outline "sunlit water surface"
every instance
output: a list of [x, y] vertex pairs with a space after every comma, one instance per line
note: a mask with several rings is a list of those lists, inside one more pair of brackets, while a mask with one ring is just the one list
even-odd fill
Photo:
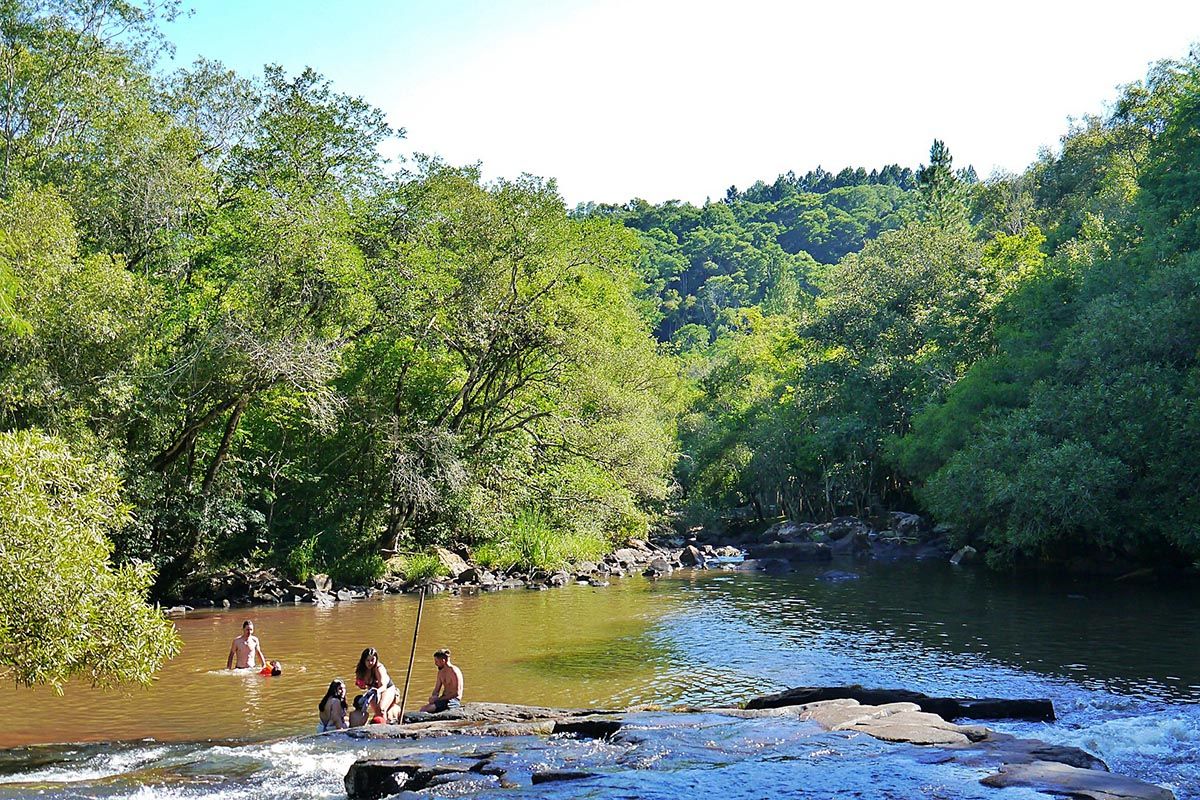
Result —
[[[960, 696], [1050, 697], [1060, 717], [1056, 724], [988, 723], [998, 729], [1085, 748], [1105, 759], [1114, 770], [1170, 787], [1181, 800], [1200, 797], [1200, 603], [1193, 588], [1010, 578], [920, 563], [892, 565], [837, 565], [860, 576], [840, 582], [821, 580], [822, 567], [780, 577], [689, 571], [658, 582], [629, 577], [602, 588], [581, 586], [540, 592], [521, 590], [469, 597], [433, 596], [425, 603], [409, 707], [427, 696], [435, 676], [429, 653], [448, 645], [466, 675], [467, 699], [560, 706], [621, 707], [642, 703], [721, 704], [792, 686], [857, 683]], [[303, 606], [198, 614], [177, 622], [185, 648], [151, 688], [104, 693], [72, 685], [62, 699], [43, 691], [9, 690], [0, 757], [0, 798], [57, 796], [99, 798], [342, 797], [342, 776], [356, 758], [371, 753], [434, 760], [493, 749], [523, 790], [479, 784], [476, 797], [679, 797], [683, 791], [752, 799], [804, 786], [805, 797], [966, 798], [997, 796], [976, 783], [986, 772], [930, 762], [929, 751], [816, 729], [805, 723], [657, 713], [637, 714], [617, 742], [526, 739], [501, 741], [462, 737], [415, 743], [351, 742], [340, 736], [308, 737], [316, 721], [316, 704], [333, 676], [350, 680], [361, 648], [375, 646], [398, 684], [403, 685], [417, 603], [409, 596], [315, 608]], [[267, 678], [224, 671], [230, 641], [246, 617], [253, 618], [267, 655], [285, 663], [284, 676]], [[531, 787], [520, 777], [535, 769], [564, 767], [598, 772], [587, 781]], [[1005, 798], [1041, 797], [1033, 792], [1007, 790]]]

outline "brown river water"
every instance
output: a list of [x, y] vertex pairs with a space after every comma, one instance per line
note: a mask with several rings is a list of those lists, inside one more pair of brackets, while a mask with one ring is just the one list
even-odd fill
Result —
[[[307, 604], [194, 613], [174, 621], [184, 644], [180, 655], [164, 667], [152, 687], [104, 691], [70, 684], [61, 698], [48, 689], [6, 689], [1, 692], [8, 719], [0, 731], [0, 748], [39, 743], [98, 741], [150, 738], [163, 741], [269, 737], [312, 730], [317, 717], [316, 706], [333, 677], [344, 679], [352, 698], [354, 669], [363, 647], [375, 647], [397, 686], [402, 688], [409, 659], [418, 603], [413, 594], [339, 604], [324, 610]], [[425, 602], [407, 708], [423, 705], [436, 679], [431, 653], [442, 646], [452, 648], [452, 659], [464, 671], [467, 700], [567, 706], [595, 706], [618, 700], [623, 704], [641, 702], [637, 686], [652, 680], [654, 668], [636, 656], [640, 636], [680, 600], [646, 590], [643, 579], [628, 579], [603, 588], [580, 586], [548, 591], [512, 590], [478, 596], [431, 595]], [[230, 646], [244, 619], [253, 619], [266, 658], [283, 662], [284, 674], [275, 678], [224, 670]], [[614, 669], [564, 669], [567, 663], [600, 665], [606, 658]], [[598, 607], [596, 592], [606, 595]]]
[[[792, 686], [849, 684], [908, 688], [945, 696], [1050, 697], [1060, 718], [1054, 723], [990, 722], [1001, 731], [1086, 749], [1107, 761], [1114, 771], [1168, 786], [1180, 800], [1200, 800], [1200, 592], [1195, 584], [1169, 580], [1142, 585], [1055, 575], [1007, 576], [935, 563], [845, 563], [828, 575], [829, 565], [804, 565], [788, 576], [685, 570], [663, 580], [620, 578], [607, 587], [573, 586], [546, 591], [514, 590], [476, 596], [432, 595], [425, 605], [408, 709], [423, 703], [435, 680], [432, 651], [448, 645], [465, 674], [466, 700], [607, 708], [649, 703], [713, 706]], [[197, 613], [175, 621], [185, 647], [150, 687], [106, 692], [72, 684], [61, 698], [45, 689], [4, 688], [0, 754], [0, 800], [53, 796], [108, 800], [344, 797], [344, 770], [371, 747], [339, 735], [313, 736], [319, 699], [335, 676], [352, 683], [354, 666], [363, 647], [376, 647], [397, 684], [404, 683], [418, 598], [406, 595], [318, 609], [308, 605]], [[707, 793], [734, 800], [776, 795], [781, 782], [829, 789], [813, 797], [836, 797], [874, 763], [878, 797], [979, 797], [978, 774], [949, 775], [924, 761], [827, 760], [812, 754], [883, 746], [835, 738], [792, 743], [776, 754], [776, 744], [800, 733], [776, 722], [687, 721], [688, 715], [652, 715], [634, 725], [640, 745], [613, 758], [651, 759], [656, 769], [611, 772], [601, 796], [674, 798]], [[284, 662], [285, 673], [274, 679], [224, 670], [231, 641], [245, 618], [253, 619], [267, 656]], [[524, 765], [569, 763], [577, 747], [600, 759], [592, 745], [551, 740], [487, 744], [510, 749]], [[718, 754], [722, 747], [751, 754], [752, 767]], [[571, 798], [570, 785], [537, 796]], [[942, 795], [913, 787], [954, 786]]]

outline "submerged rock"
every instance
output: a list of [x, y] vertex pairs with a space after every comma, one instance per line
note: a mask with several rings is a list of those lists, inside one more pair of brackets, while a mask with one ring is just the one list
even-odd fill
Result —
[[829, 570], [816, 577], [816, 580], [834, 583], [838, 583], [860, 579], [858, 574], [837, 570]]
[[579, 771], [553, 770], [548, 770], [544, 771], [536, 771], [531, 774], [531, 780], [534, 785], [545, 783], [583, 779], [595, 777], [595, 773]]
[[977, 555], [976, 549], [968, 545], [961, 548], [950, 558], [950, 563], [956, 566], [974, 561]]
[[996, 788], [1028, 788], [1057, 795], [1064, 795], [1082, 800], [1174, 800], [1174, 794], [1167, 789], [1132, 778], [1092, 769], [1084, 769], [1053, 762], [1037, 761], [1029, 764], [1004, 764], [997, 773], [980, 780], [984, 785]]

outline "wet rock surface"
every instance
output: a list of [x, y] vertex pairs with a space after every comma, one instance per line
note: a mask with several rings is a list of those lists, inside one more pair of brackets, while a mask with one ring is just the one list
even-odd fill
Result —
[[983, 785], [995, 788], [1022, 787], [1083, 800], [1174, 800], [1174, 794], [1167, 789], [1131, 778], [1091, 769], [1085, 769], [1054, 762], [1036, 761], [1028, 764], [1006, 764], [995, 774], [982, 779]]
[[[959, 765], [994, 770], [980, 784], [993, 788], [1020, 787], [1088, 800], [1173, 800], [1174, 794], [1159, 786], [1109, 772], [1103, 762], [1082, 750], [994, 732], [980, 725], [958, 725], [907, 700], [868, 705], [852, 698], [832, 698], [808, 703], [739, 708], [673, 708], [678, 730], [689, 729], [688, 717], [723, 716], [749, 720], [775, 718], [814, 724], [824, 731], [864, 735], [880, 742], [918, 746], [929, 751], [922, 763]], [[438, 715], [408, 714], [409, 724], [360, 728], [346, 733], [353, 738], [404, 739], [468, 734], [493, 737], [566, 735], [572, 738], [611, 742], [617, 749], [635, 747], [645, 735], [627, 727], [627, 718], [639, 712], [616, 712], [478, 703]], [[483, 776], [492, 782], [486, 786], [521, 786], [505, 768], [496, 766], [490, 753], [482, 753], [472, 762], [439, 763], [434, 768], [399, 759], [359, 759], [346, 774], [345, 782], [349, 798], [373, 798], [453, 783], [455, 795], [479, 791], [475, 783]], [[531, 768], [527, 776], [530, 784], [588, 779], [601, 774], [589, 769], [550, 765]], [[848, 791], [862, 785], [847, 785]]]
[[807, 704], [830, 700], [851, 699], [863, 704], [914, 703], [923, 711], [936, 714], [946, 719], [1013, 719], [1035, 721], [1053, 721], [1055, 717], [1052, 702], [1046, 699], [950, 698], [931, 697], [922, 693], [899, 689], [871, 689], [854, 685], [831, 687], [797, 687], [781, 692], [752, 699], [747, 704], [747, 708], [755, 709]]

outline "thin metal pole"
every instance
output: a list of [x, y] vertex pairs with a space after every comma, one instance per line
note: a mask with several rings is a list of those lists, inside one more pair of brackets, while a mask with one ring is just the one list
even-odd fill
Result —
[[412, 647], [402, 695], [399, 723], [403, 725], [404, 719], [404, 713], [415, 657], [415, 652], [425, 596], [426, 591], [426, 587], [422, 585], [419, 600], [419, 602], [414, 630]]

